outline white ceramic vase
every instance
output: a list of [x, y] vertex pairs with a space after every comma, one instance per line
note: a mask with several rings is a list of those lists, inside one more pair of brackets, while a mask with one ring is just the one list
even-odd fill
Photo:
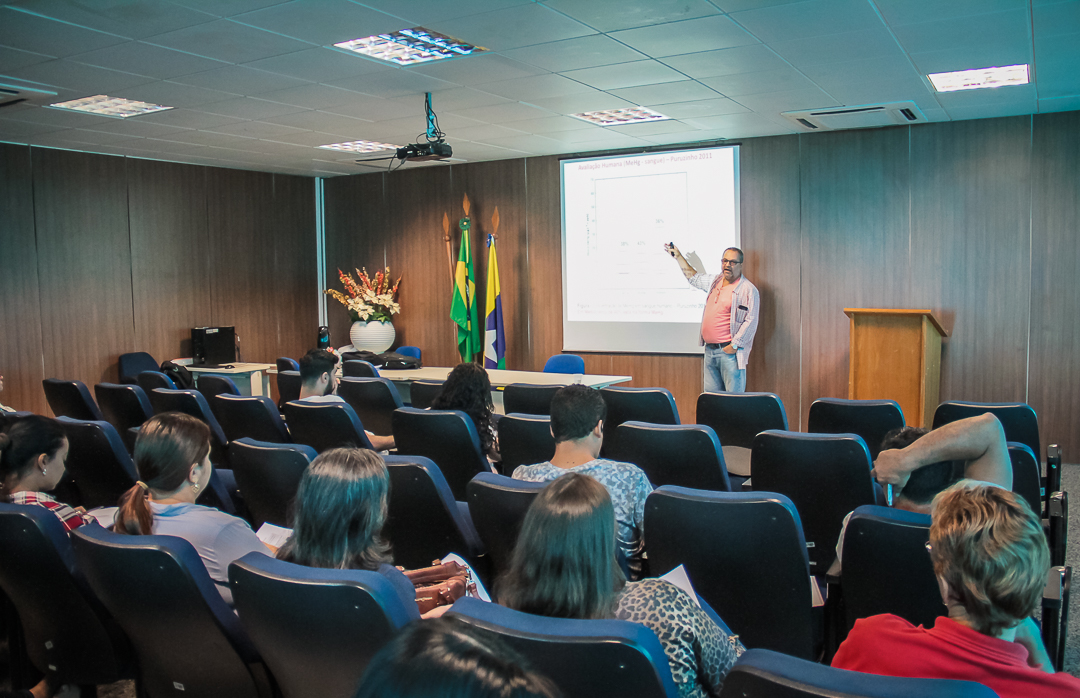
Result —
[[358, 321], [353, 323], [350, 329], [350, 338], [353, 345], [356, 349], [370, 351], [374, 353], [382, 353], [388, 350], [393, 344], [396, 337], [395, 328], [391, 322], [375, 321]]

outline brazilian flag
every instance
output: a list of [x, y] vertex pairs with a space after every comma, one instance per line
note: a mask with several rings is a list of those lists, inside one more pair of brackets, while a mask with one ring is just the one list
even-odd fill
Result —
[[466, 216], [459, 223], [462, 233], [462, 240], [459, 251], [459, 258], [456, 266], [450, 317], [457, 325], [457, 335], [458, 351], [463, 362], [472, 362], [476, 353], [482, 351], [480, 327], [478, 320], [478, 311], [475, 293], [476, 289], [473, 260], [470, 241], [470, 219]]

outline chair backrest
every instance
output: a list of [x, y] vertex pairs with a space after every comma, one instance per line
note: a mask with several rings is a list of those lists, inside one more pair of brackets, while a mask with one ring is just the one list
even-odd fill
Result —
[[441, 380], [420, 380], [411, 382], [409, 387], [410, 397], [410, 405], [415, 408], [420, 409], [426, 409], [430, 407], [437, 396], [441, 391], [445, 381]]
[[89, 684], [108, 683], [122, 678], [131, 659], [131, 650], [126, 638], [77, 573], [70, 541], [60, 521], [46, 508], [38, 506], [22, 506], [0, 503], [0, 558], [9, 562], [0, 566], [0, 586], [18, 612], [29, 658], [38, 669], [60, 680], [56, 683]]
[[584, 374], [584, 362], [581, 356], [570, 354], [557, 354], [552, 356], [546, 361], [543, 372], [550, 373], [577, 374]]
[[372, 378], [379, 377], [379, 373], [375, 366], [369, 362], [357, 359], [352, 360], [347, 360], [342, 363], [342, 375], [345, 377], [367, 377]]
[[1008, 448], [1013, 474], [1013, 486], [1012, 491], [1019, 495], [1026, 500], [1036, 515], [1042, 516], [1042, 501], [1041, 470], [1038, 458], [1026, 444], [1015, 442], [1008, 442]]
[[343, 402], [323, 403], [313, 403], [296, 400], [283, 404], [283, 414], [294, 442], [305, 444], [313, 448], [319, 453], [330, 449], [347, 446], [371, 449], [373, 448], [364, 431], [364, 427], [351, 406]]
[[843, 592], [846, 626], [849, 631], [857, 619], [885, 613], [893, 613], [917, 625], [932, 627], [937, 617], [948, 613], [942, 602], [932, 564], [924, 545], [929, 538], [930, 519], [929, 515], [870, 505], [860, 507], [853, 512], [845, 532], [842, 551], [841, 585]]
[[396, 351], [399, 355], [415, 358], [420, 361], [422, 353], [420, 347], [405, 345], [397, 348]]
[[391, 544], [395, 563], [409, 569], [422, 568], [452, 552], [474, 561], [483, 551], [482, 545], [466, 513], [461, 511], [438, 467], [428, 458], [417, 456], [386, 456], [390, 480], [389, 511], [383, 534]]
[[171, 378], [162, 372], [157, 370], [147, 370], [139, 373], [136, 377], [136, 382], [149, 397], [152, 391], [159, 388], [168, 389], [176, 389], [177, 387]]
[[250, 666], [260, 660], [231, 608], [222, 599], [195, 549], [184, 539], [171, 536], [133, 536], [117, 534], [96, 526], [82, 526], [71, 535], [79, 565], [94, 592], [131, 639], [138, 659], [141, 683], [149, 696], [177, 695], [180, 690], [185, 698], [225, 696], [252, 698], [264, 695]]
[[491, 577], [496, 578], [508, 568], [521, 526], [529, 506], [549, 482], [526, 482], [493, 473], [479, 473], [467, 484], [467, 499], [471, 518], [483, 544], [491, 565]]
[[214, 397], [211, 402], [216, 416], [226, 438], [231, 442], [241, 438], [248, 438], [266, 442], [283, 443], [291, 443], [291, 438], [277, 407], [270, 398], [263, 396], [241, 396], [222, 394]]
[[664, 388], [636, 388], [608, 387], [600, 390], [607, 407], [607, 418], [604, 423], [604, 441], [602, 447], [602, 456], [618, 450], [618, 426], [627, 421], [636, 421], [657, 424], [680, 424], [679, 413], [671, 392]]
[[113, 425], [123, 438], [124, 433], [129, 429], [140, 426], [148, 419], [153, 416], [153, 409], [145, 392], [137, 384], [122, 384], [100, 383], [95, 385], [94, 390], [97, 402], [105, 419]]
[[722, 446], [735, 446], [748, 449], [752, 447], [754, 437], [760, 432], [772, 429], [788, 430], [787, 416], [780, 397], [772, 393], [714, 393], [706, 392], [699, 395], [696, 408], [696, 420], [698, 424], [707, 425], [713, 428]]
[[285, 371], [299, 371], [299, 365], [296, 360], [288, 357], [278, 357], [276, 360], [276, 368], [279, 373]]
[[286, 403], [292, 401], [299, 400], [302, 386], [302, 380], [298, 370], [290, 370], [286, 371], [280, 371], [277, 375], [277, 387], [279, 395], [279, 400], [278, 405], [282, 406]]
[[875, 488], [871, 474], [872, 465], [866, 443], [856, 434], [807, 434], [787, 431], [769, 430], [756, 435], [751, 454], [751, 477], [754, 491], [783, 493], [793, 501], [800, 515], [808, 549], [811, 568], [814, 574], [825, 574], [835, 557], [835, 550], [844, 517], [859, 506], [876, 503]]
[[42, 383], [47, 402], [56, 417], [64, 416], [84, 420], [104, 420], [103, 416], [85, 384], [76, 380], [46, 379]]
[[367, 429], [376, 434], [386, 436], [392, 435], [392, 416], [395, 409], [404, 405], [395, 385], [386, 378], [363, 378], [345, 377], [340, 380], [337, 394], [351, 406]]
[[1038, 418], [1033, 408], [1025, 403], [991, 403], [952, 401], [941, 402], [935, 411], [933, 421], [933, 428], [962, 419], [987, 413], [994, 414], [1001, 423], [1007, 440], [1026, 444], [1041, 461], [1042, 456], [1038, 426]]
[[902, 410], [897, 402], [892, 400], [854, 400], [831, 398], [819, 398], [812, 403], [809, 410], [807, 431], [813, 433], [825, 433], [830, 434], [853, 433], [862, 437], [868, 448], [872, 461], [876, 460], [883, 439], [890, 431], [903, 428], [906, 424]]
[[274, 559], [258, 553], [250, 553], [229, 565], [229, 577], [236, 609], [242, 622], [285, 698], [320, 698], [352, 695], [372, 658], [411, 618], [389, 581], [377, 572], [312, 568]]
[[637, 698], [673, 698], [678, 695], [663, 648], [654, 633], [643, 625], [621, 620], [584, 620], [536, 616], [467, 597], [456, 601], [449, 613], [479, 630], [497, 637], [528, 659], [533, 668], [553, 681], [567, 698], [616, 698], [630, 696]]
[[139, 373], [146, 371], [158, 371], [160, 364], [153, 356], [146, 352], [132, 352], [119, 355], [118, 365], [120, 382], [124, 384], [134, 384]]
[[284, 527], [291, 527], [290, 508], [305, 470], [317, 454], [310, 446], [299, 444], [285, 444], [259, 441], [245, 437], [232, 442], [230, 446], [230, 462], [238, 488], [249, 510], [256, 529], [265, 522]]
[[512, 474], [514, 469], [521, 465], [529, 465], [548, 461], [554, 456], [556, 445], [550, 429], [550, 417], [536, 414], [526, 414], [510, 413], [498, 421], [501, 468], [504, 472]]
[[77, 489], [82, 506], [87, 508], [116, 506], [121, 495], [135, 485], [138, 478], [133, 462], [118, 432], [110, 423], [103, 421], [76, 420], [62, 416], [59, 420], [70, 445], [67, 463], [68, 474]]
[[150, 392], [148, 396], [156, 414], [172, 411], [181, 412], [197, 418], [207, 424], [211, 433], [211, 459], [213, 463], [220, 464], [224, 463], [226, 449], [228, 444], [228, 440], [203, 394], [195, 390], [173, 390], [157, 388]]
[[550, 415], [550, 405], [553, 397], [563, 386], [553, 385], [537, 385], [521, 383], [514, 383], [505, 387], [503, 394], [503, 403], [505, 412], [538, 415]]
[[700, 425], [659, 425], [636, 421], [629, 421], [617, 426], [618, 436], [615, 449], [609, 452], [609, 457], [615, 460], [633, 463], [643, 470], [653, 486], [674, 485], [704, 490], [732, 491], [720, 443], [711, 427]]
[[790, 499], [780, 494], [754, 492], [709, 492], [669, 486], [656, 489], [646, 500], [644, 532], [651, 573], [663, 574], [683, 563], [695, 590], [742, 639], [746, 647], [764, 647], [812, 660], [816, 656], [810, 570], [799, 515]]
[[828, 696], [843, 696], [847, 698], [907, 698], [915, 696], [922, 698], [994, 698], [997, 694], [986, 686], [973, 682], [953, 680], [888, 677], [838, 669], [765, 649], [750, 649], [741, 656], [725, 679], [719, 698], [822, 698]]
[[440, 468], [456, 501], [464, 501], [466, 496], [466, 484], [478, 473], [492, 471], [491, 465], [483, 453], [475, 426], [466, 413], [456, 410], [426, 410], [406, 407], [395, 410], [393, 417], [393, 432], [398, 453], [402, 455], [424, 456], [431, 459]]
[[208, 374], [198, 378], [196, 382], [198, 391], [203, 394], [213, 409], [214, 402], [212, 398], [217, 395], [229, 395], [240, 396], [241, 392], [233, 380], [227, 376], [223, 376]]

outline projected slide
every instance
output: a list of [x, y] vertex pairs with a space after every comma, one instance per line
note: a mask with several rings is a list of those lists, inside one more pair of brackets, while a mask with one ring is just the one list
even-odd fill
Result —
[[690, 287], [674, 260], [664, 252], [663, 245], [673, 241], [696, 268], [718, 274], [724, 249], [739, 245], [737, 193], [737, 147], [729, 147], [598, 159], [572, 160], [562, 162], [563, 206], [564, 348], [572, 350], [668, 352], [689, 353], [697, 351], [697, 333], [706, 294]]

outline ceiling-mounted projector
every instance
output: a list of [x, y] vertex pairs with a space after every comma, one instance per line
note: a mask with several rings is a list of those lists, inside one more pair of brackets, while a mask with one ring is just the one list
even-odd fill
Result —
[[396, 159], [401, 160], [420, 161], [441, 160], [451, 157], [453, 153], [451, 146], [445, 142], [437, 141], [431, 141], [431, 142], [411, 144], [396, 150]]

